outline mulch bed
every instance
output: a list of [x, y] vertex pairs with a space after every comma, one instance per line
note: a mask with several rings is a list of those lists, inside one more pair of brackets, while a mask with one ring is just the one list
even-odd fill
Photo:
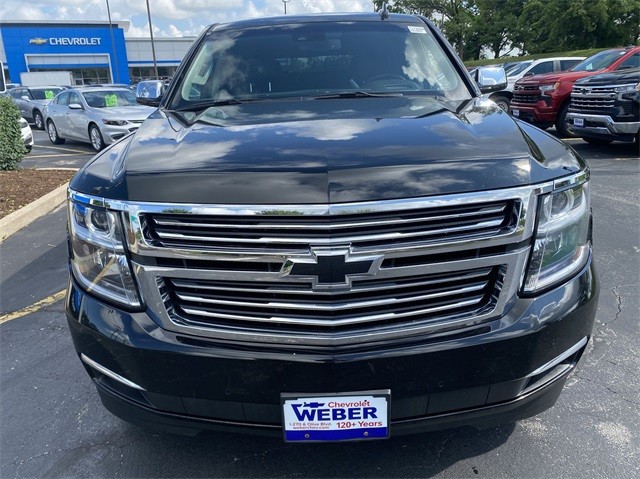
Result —
[[0, 171], [0, 219], [37, 199], [69, 181], [74, 175], [76, 171], [60, 170], [47, 170], [22, 169], [13, 171]]

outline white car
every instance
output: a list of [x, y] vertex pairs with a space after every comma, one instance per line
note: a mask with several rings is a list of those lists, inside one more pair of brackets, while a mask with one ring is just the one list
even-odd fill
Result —
[[523, 61], [506, 69], [507, 79], [507, 87], [503, 90], [488, 95], [488, 98], [495, 102], [499, 106], [507, 112], [513, 94], [514, 86], [516, 81], [526, 76], [570, 70], [586, 57], [555, 57], [553, 58], [547, 58]]
[[26, 148], [29, 153], [33, 149], [34, 141], [32, 131], [28, 123], [24, 118], [20, 118], [19, 123], [21, 130], [21, 136]]

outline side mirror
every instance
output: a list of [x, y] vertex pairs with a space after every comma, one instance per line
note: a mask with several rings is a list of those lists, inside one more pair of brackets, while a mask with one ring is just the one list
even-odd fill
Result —
[[25, 95], [23, 95], [22, 94], [21, 99], [25, 101], [30, 101], [30, 100], [29, 96]]
[[162, 81], [141, 81], [136, 88], [136, 101], [140, 104], [151, 106], [159, 106], [160, 102], [165, 91], [165, 87]]
[[69, 109], [74, 110], [82, 110], [83, 108], [83, 106], [77, 103], [72, 103], [68, 105]]
[[500, 67], [481, 67], [476, 70], [476, 81], [482, 93], [489, 93], [505, 89], [507, 86], [507, 80], [504, 68]]

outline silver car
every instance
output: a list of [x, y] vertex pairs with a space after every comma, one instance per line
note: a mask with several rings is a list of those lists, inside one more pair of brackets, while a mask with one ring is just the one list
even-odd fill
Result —
[[43, 111], [47, 104], [58, 94], [64, 90], [64, 88], [57, 86], [24, 87], [20, 86], [7, 91], [7, 95], [12, 98], [18, 107], [23, 118], [35, 124], [36, 129], [43, 130], [45, 125], [44, 120]]
[[118, 140], [138, 128], [143, 122], [155, 109], [151, 107], [140, 105], [136, 102], [136, 94], [130, 90], [123, 88], [91, 87], [83, 87], [66, 90], [58, 95], [54, 99], [47, 107], [44, 112], [47, 131], [50, 141], [55, 144], [65, 143], [65, 139], [89, 142], [97, 152], [101, 150], [106, 146]]

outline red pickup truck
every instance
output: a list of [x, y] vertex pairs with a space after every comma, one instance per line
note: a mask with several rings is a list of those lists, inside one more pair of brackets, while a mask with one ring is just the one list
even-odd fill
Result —
[[633, 46], [625, 48], [619, 48], [602, 51], [584, 60], [569, 71], [537, 75], [525, 77], [515, 83], [513, 99], [510, 104], [509, 111], [511, 115], [542, 128], [547, 128], [555, 125], [557, 131], [563, 137], [573, 136], [566, 127], [565, 120], [570, 102], [571, 91], [575, 81], [582, 78], [600, 73], [611, 72], [640, 67], [640, 46]]

